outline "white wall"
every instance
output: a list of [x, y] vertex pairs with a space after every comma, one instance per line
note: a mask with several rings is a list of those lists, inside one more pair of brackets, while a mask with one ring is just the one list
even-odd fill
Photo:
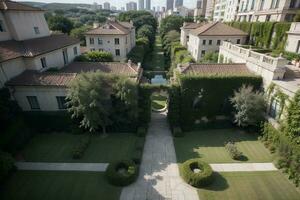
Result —
[[285, 49], [287, 51], [297, 53], [300, 53], [300, 47], [297, 52], [298, 45], [300, 45], [300, 22], [294, 22], [293, 24], [292, 22], [290, 29], [287, 33], [288, 33], [288, 36]]
[[25, 111], [31, 111], [31, 108], [29, 103], [27, 99], [27, 96], [36, 96], [38, 100], [40, 106], [40, 110], [37, 111], [55, 111], [59, 110], [57, 101], [56, 96], [66, 96], [67, 94], [67, 88], [57, 87], [15, 87], [15, 91], [13, 92], [12, 93], [13, 97], [17, 100], [17, 102], [21, 108]]
[[0, 87], [3, 87], [5, 82], [6, 82], [12, 78], [22, 73], [26, 68], [25, 69], [25, 64], [23, 58], [19, 58], [11, 60], [1, 63], [0, 64]]
[[10, 31], [10, 30], [2, 12], [0, 12], [0, 19], [2, 22], [3, 27], [5, 30], [4, 32], [0, 32], [0, 41], [2, 41], [11, 40], [12, 38]]
[[[48, 36], [50, 35], [50, 31], [49, 30], [48, 25], [44, 17], [44, 13], [42, 12], [32, 11], [34, 12], [26, 11], [8, 11], [4, 14], [7, 21], [6, 21], [8, 25], [13, 38], [18, 41]], [[38, 27], [40, 33], [36, 34], [34, 30], [34, 27]]]

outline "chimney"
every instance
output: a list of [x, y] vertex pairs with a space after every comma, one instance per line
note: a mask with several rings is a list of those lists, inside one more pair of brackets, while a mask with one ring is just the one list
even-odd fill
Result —
[[112, 16], [111, 16], [107, 18], [109, 19], [107, 20], [111, 21], [116, 22], [116, 18]]

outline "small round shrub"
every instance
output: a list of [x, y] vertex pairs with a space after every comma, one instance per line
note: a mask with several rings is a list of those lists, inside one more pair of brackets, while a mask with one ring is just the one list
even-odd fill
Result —
[[106, 170], [105, 174], [107, 179], [110, 184], [117, 186], [126, 186], [134, 182], [136, 179], [138, 175], [138, 167], [133, 161], [129, 160], [122, 160], [124, 161], [119, 161], [111, 163], [109, 165]]
[[[210, 185], [213, 181], [213, 173], [212, 169], [208, 163], [204, 162], [199, 159], [190, 159], [183, 163], [180, 167], [181, 175], [186, 182], [191, 185], [198, 188], [203, 187]], [[194, 172], [195, 169], [199, 169], [199, 172]]]

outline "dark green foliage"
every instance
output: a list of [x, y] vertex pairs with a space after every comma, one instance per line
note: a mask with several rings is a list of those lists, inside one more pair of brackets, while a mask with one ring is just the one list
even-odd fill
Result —
[[147, 129], [144, 127], [139, 127], [137, 130], [136, 136], [137, 135], [139, 137], [145, 137], [147, 133]]
[[228, 119], [222, 120], [212, 119], [208, 122], [202, 122], [194, 125], [194, 130], [201, 130], [218, 129], [226, 129], [233, 128], [234, 126], [232, 122]]
[[72, 155], [73, 159], [79, 159], [83, 157], [84, 153], [88, 147], [90, 143], [91, 138], [90, 136], [86, 136], [82, 138], [81, 138], [78, 144], [75, 146], [74, 147], [72, 151]]
[[210, 52], [208, 53], [206, 53], [202, 59], [201, 58], [200, 63], [218, 63], [218, 55], [219, 55], [218, 53]]
[[12, 156], [8, 153], [1, 151], [0, 152], [0, 183], [2, 183], [10, 174], [15, 168], [15, 162]]
[[236, 145], [232, 142], [228, 142], [225, 146], [225, 148], [228, 152], [231, 158], [235, 160], [241, 160], [243, 155], [242, 152], [241, 152], [238, 150]]
[[81, 26], [76, 28], [75, 28], [71, 30], [70, 34], [71, 36], [76, 38], [80, 40], [81, 41], [81, 45], [85, 46], [86, 44], [86, 42], [85, 33], [92, 27], [88, 26]]
[[160, 28], [160, 34], [163, 36], [170, 31], [174, 30], [178, 32], [179, 32], [181, 27], [182, 27], [184, 20], [184, 18], [180, 16], [175, 15], [172, 15], [168, 16], [161, 21]]
[[282, 23], [277, 23], [274, 25], [274, 29], [275, 35], [272, 40], [272, 49], [283, 50], [284, 50], [287, 38], [287, 34], [286, 33], [290, 28], [291, 24], [286, 22], [280, 22]]
[[295, 22], [300, 22], [300, 11], [298, 11], [293, 20]]
[[145, 137], [140, 137], [136, 139], [135, 145], [133, 150], [131, 154], [131, 158], [134, 162], [134, 163], [138, 165], [140, 164], [142, 160], [143, 152], [145, 141]]
[[183, 137], [185, 135], [181, 128], [179, 127], [174, 127], [172, 131], [173, 136], [176, 137]]
[[277, 164], [276, 162], [277, 167], [282, 168], [284, 172], [286, 172], [291, 180], [292, 179], [296, 186], [299, 186], [300, 182], [300, 170], [299, 172], [300, 166], [300, 151], [299, 142], [297, 138], [292, 139], [287, 135], [276, 129], [269, 123], [265, 123], [262, 130], [262, 134], [263, 134], [262, 138], [261, 138], [265, 145], [267, 147], [272, 150], [272, 149], [276, 149], [276, 158]]
[[181, 125], [180, 124], [180, 86], [178, 85], [172, 85], [169, 87], [168, 94], [169, 92], [168, 116], [168, 120], [171, 126], [172, 127]]
[[299, 89], [291, 101], [286, 110], [286, 119], [285, 132], [292, 138], [296, 138], [296, 137], [300, 138], [300, 91]]
[[75, 61], [80, 62], [111, 62], [113, 61], [113, 57], [111, 53], [110, 52], [100, 51], [91, 51], [86, 54], [80, 55], [75, 58]]
[[63, 33], [67, 33], [69, 34], [73, 28], [73, 22], [69, 19], [61, 15], [55, 15], [57, 16], [53, 16], [49, 17], [48, 22], [49, 28], [53, 31], [59, 31]]
[[137, 179], [139, 170], [135, 163], [132, 161], [126, 160], [122, 160], [124, 161], [121, 161], [110, 163], [106, 170], [105, 174], [107, 179], [110, 184], [117, 186], [125, 186], [129, 185], [135, 181]]
[[[210, 185], [213, 181], [214, 180], [213, 173], [212, 169], [209, 164], [204, 162], [199, 159], [191, 159], [189, 160], [188, 160], [181, 165], [180, 168], [181, 175], [186, 182], [191, 185], [198, 188], [204, 187]], [[194, 172], [195, 168], [196, 169], [202, 170], [197, 173]]]
[[254, 45], [260, 47], [268, 48], [270, 46], [273, 30], [274, 23], [272, 22], [256, 22], [252, 24], [251, 33], [251, 39]]
[[139, 102], [138, 100], [139, 108], [139, 118], [138, 116], [139, 121], [139, 125], [144, 127], [148, 127], [148, 123], [150, 122], [151, 118], [151, 100], [152, 90], [152, 86], [148, 84], [143, 84], [139, 85]]
[[235, 90], [239, 88], [244, 84], [248, 85], [252, 85], [256, 89], [260, 89], [262, 82], [261, 77], [253, 76], [221, 76], [217, 75], [205, 76], [185, 76], [183, 75], [179, 77], [181, 89], [180, 104], [180, 122], [182, 130], [189, 130], [193, 129], [195, 121], [200, 119], [205, 116], [209, 119], [213, 119], [217, 115], [230, 115], [232, 111], [232, 106], [229, 100], [233, 94]]
[[146, 56], [150, 49], [150, 46], [148, 38], [143, 37], [145, 38], [140, 38], [136, 40], [136, 46], [128, 53], [127, 58], [131, 60], [132, 62], [137, 63], [143, 63]]

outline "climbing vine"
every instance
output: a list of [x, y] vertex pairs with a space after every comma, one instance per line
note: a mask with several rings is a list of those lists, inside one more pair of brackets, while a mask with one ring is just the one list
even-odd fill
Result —
[[278, 119], [280, 119], [283, 112], [285, 108], [286, 104], [286, 100], [288, 99], [288, 95], [284, 94], [278, 86], [275, 85], [277, 84], [271, 83], [268, 88], [267, 91], [267, 99], [271, 104], [275, 98], [276, 99], [279, 101], [279, 106], [280, 106], [278, 115]]
[[274, 32], [275, 34], [272, 40], [272, 49], [276, 49], [282, 51], [284, 50], [286, 41], [287, 40], [287, 36], [286, 32], [290, 29], [291, 24], [289, 23], [284, 22], [282, 23], [276, 23], [274, 26]]

